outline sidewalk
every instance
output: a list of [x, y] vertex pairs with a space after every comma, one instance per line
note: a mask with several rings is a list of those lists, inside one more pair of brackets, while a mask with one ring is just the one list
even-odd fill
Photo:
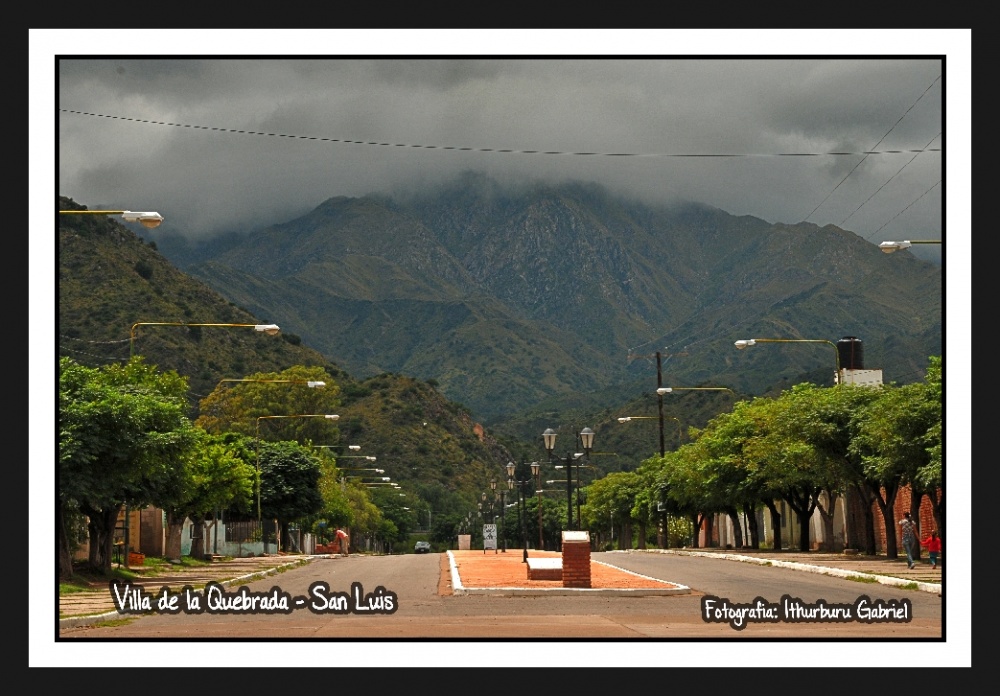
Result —
[[[199, 589], [212, 580], [225, 586], [274, 574], [284, 569], [307, 563], [311, 560], [312, 556], [292, 555], [265, 555], [263, 556], [223, 560], [195, 568], [187, 567], [171, 568], [169, 574], [162, 573], [154, 574], [142, 566], [134, 566], [130, 569], [138, 574], [131, 584], [142, 587], [148, 592], [155, 592], [165, 585], [175, 592], [188, 585]], [[120, 617], [116, 610], [108, 584], [103, 584], [91, 590], [59, 596], [60, 628], [94, 623], [99, 620], [109, 620]]]

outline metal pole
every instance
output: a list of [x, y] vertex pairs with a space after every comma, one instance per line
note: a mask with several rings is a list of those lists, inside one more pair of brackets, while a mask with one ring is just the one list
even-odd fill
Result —
[[506, 508], [505, 501], [505, 491], [501, 490], [501, 518], [503, 538], [502, 543], [502, 552], [506, 553], [506, 536], [505, 513]]
[[657, 367], [657, 389], [658, 403], [659, 425], [659, 438], [660, 454], [661, 458], [665, 456], [664, 425], [663, 404], [663, 395], [658, 391], [662, 386], [661, 353], [658, 350], [656, 353]]
[[540, 484], [540, 467], [539, 469], [539, 473], [536, 474], [536, 494], [538, 517], [539, 539], [539, 550], [544, 550], [543, 522], [541, 496], [542, 491]]
[[521, 540], [523, 548], [523, 557], [522, 562], [526, 563], [528, 558], [527, 543], [526, 520], [526, 506], [523, 491], [523, 483], [518, 479], [519, 509], [519, 517], [521, 533]]
[[572, 468], [571, 470], [572, 457], [572, 453], [567, 453], [566, 459], [567, 507], [567, 530], [571, 527], [573, 520], [572, 489]]
[[577, 465], [576, 491], [577, 513], [577, 530], [582, 529], [581, 512], [581, 504], [580, 481], [580, 465]]

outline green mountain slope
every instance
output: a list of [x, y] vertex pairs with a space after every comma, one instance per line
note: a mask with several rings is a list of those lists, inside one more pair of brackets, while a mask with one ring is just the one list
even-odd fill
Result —
[[819, 346], [769, 346], [737, 352], [732, 343], [741, 338], [776, 337], [836, 340], [852, 335], [865, 343], [866, 367], [883, 370], [886, 381], [908, 382], [921, 379], [927, 356], [942, 353], [942, 268], [905, 254], [886, 255], [850, 231], [831, 226], [772, 224], [697, 204], [657, 208], [612, 196], [595, 186], [526, 184], [514, 191], [477, 176], [465, 176], [449, 186], [406, 198], [331, 198], [300, 219], [202, 246], [171, 243], [185, 270], [258, 316], [270, 316], [359, 378], [390, 371], [436, 381], [445, 396], [467, 405], [483, 422], [498, 425], [549, 400], [594, 393], [598, 409], [608, 405], [595, 395], [619, 392], [626, 398], [651, 385], [648, 367], [630, 356], [660, 351], [671, 356], [665, 364], [672, 380], [682, 384], [717, 383], [748, 393], [763, 393], [781, 384], [807, 380], [830, 384], [835, 358]]

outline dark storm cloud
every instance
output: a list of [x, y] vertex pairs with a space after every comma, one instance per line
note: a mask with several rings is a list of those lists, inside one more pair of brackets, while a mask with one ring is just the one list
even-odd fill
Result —
[[[884, 228], [887, 236], [940, 236], [941, 192], [914, 202], [941, 177], [942, 153], [862, 155], [869, 150], [941, 148], [943, 64], [935, 58], [865, 59], [819, 57], [807, 59], [608, 58], [589, 56], [562, 58], [331, 58], [273, 59], [259, 56], [233, 59], [68, 58], [59, 61], [59, 192], [89, 205], [110, 204], [157, 208], [168, 218], [164, 228], [195, 236], [270, 224], [304, 212], [332, 196], [389, 192], [441, 182], [464, 170], [479, 170], [503, 180], [593, 180], [613, 190], [651, 202], [698, 200], [738, 215], [755, 215], [771, 222], [842, 224], [867, 238], [910, 203], [905, 219]], [[859, 212], [858, 207], [881, 186], [883, 190]], [[742, 157], [683, 157], [679, 155], [737, 155]]]

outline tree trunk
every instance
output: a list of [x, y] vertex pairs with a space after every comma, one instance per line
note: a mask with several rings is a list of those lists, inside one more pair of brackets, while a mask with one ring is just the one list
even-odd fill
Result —
[[898, 559], [897, 532], [895, 518], [894, 507], [896, 496], [899, 489], [895, 486], [885, 488], [886, 492], [884, 500], [879, 492], [876, 492], [876, 501], [882, 513], [884, 523], [886, 543], [886, 556], [890, 559]]
[[90, 545], [88, 556], [88, 564], [93, 571], [107, 575], [111, 575], [114, 539], [114, 530], [122, 505], [116, 505], [106, 509], [99, 509], [89, 508], [80, 510], [88, 517], [88, 532]]
[[932, 505], [932, 509], [939, 538], [944, 539], [944, 515], [945, 499], [943, 490], [940, 489], [929, 495]]
[[760, 549], [760, 537], [756, 514], [756, 510], [754, 506], [749, 503], [744, 503], [743, 507], [744, 515], [747, 521], [748, 533], [750, 537], [750, 548], [756, 549]]
[[165, 551], [166, 559], [180, 562], [182, 555], [182, 538], [185, 516], [176, 513], [168, 511], [166, 516], [167, 520], [166, 545]]
[[647, 547], [646, 540], [647, 528], [645, 520], [639, 522], [639, 526], [638, 549], [645, 550]]
[[862, 516], [861, 532], [863, 537], [852, 527], [850, 531], [852, 535], [852, 542], [859, 541], [858, 548], [863, 549], [864, 555], [877, 555], [877, 550], [874, 521], [874, 515], [872, 507], [878, 497], [869, 484], [863, 482], [852, 484], [860, 502], [859, 506], [852, 506], [860, 509]]
[[920, 513], [920, 509], [923, 493], [919, 491], [911, 484], [911, 497], [910, 506], [911, 516], [917, 525], [916, 536], [917, 542], [912, 550], [913, 557], [915, 561], [921, 559], [921, 547], [918, 541], [926, 535], [929, 536], [929, 529], [925, 534], [924, 530], [919, 529]]
[[699, 548], [699, 539], [702, 516], [699, 512], [691, 515], [692, 525], [693, 528], [691, 544], [691, 548]]
[[772, 524], [773, 534], [773, 550], [778, 551], [782, 550], [782, 538], [781, 533], [782, 517], [777, 508], [773, 500], [769, 499], [764, 501], [765, 506], [769, 509]]
[[741, 523], [738, 512], [736, 508], [727, 508], [726, 513], [732, 524], [734, 537], [733, 546], [735, 548], [743, 548], [743, 537]]
[[63, 504], [58, 504], [57, 509], [58, 545], [59, 563], [59, 578], [63, 581], [72, 581], [73, 575], [72, 548], [66, 528], [66, 520], [67, 516]]
[[198, 537], [192, 537], [192, 541], [190, 553], [191, 557], [197, 559], [204, 559], [206, 554], [205, 549], [205, 525], [201, 515], [196, 516], [200, 519], [193, 520], [193, 526], [197, 531]]
[[825, 496], [828, 503], [828, 507], [823, 505], [821, 498], [817, 503], [817, 507], [820, 513], [821, 520], [823, 527], [823, 539], [820, 548], [829, 551], [834, 551], [834, 513], [838, 496], [836, 492], [827, 490]]

